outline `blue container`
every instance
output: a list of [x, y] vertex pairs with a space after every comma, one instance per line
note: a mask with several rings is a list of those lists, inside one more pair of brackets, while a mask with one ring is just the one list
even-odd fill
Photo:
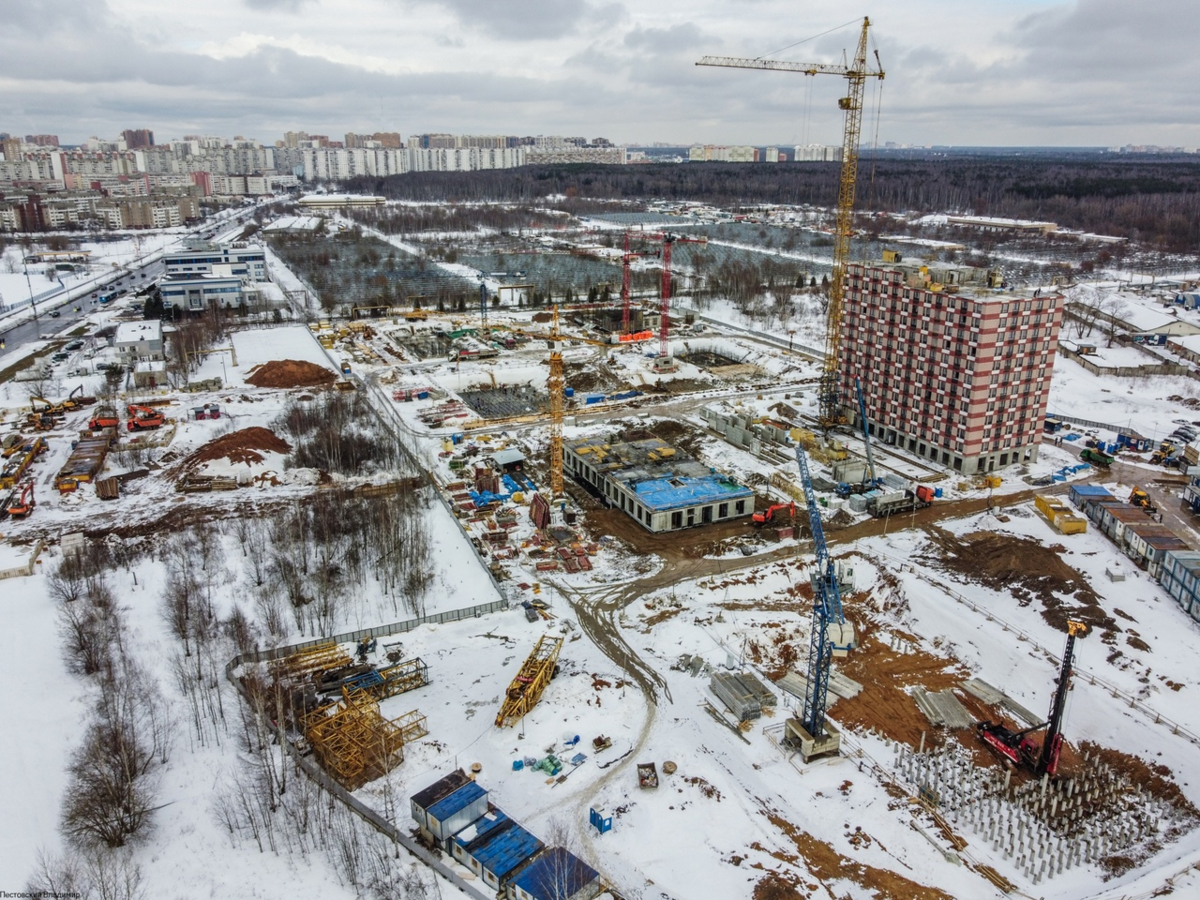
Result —
[[520, 759], [515, 759], [512, 764], [512, 771], [521, 771], [524, 767], [524, 762]]
[[429, 391], [421, 391], [417, 393], [417, 399], [421, 399], [423, 400], [429, 398]]
[[603, 402], [606, 397], [602, 394], [589, 394], [585, 396], [585, 404], [590, 405]]
[[935, 499], [939, 499], [943, 497], [943, 489], [939, 487], [934, 489], [934, 495]]
[[564, 387], [564, 396], [568, 398], [574, 397], [575, 391], [573, 387]]

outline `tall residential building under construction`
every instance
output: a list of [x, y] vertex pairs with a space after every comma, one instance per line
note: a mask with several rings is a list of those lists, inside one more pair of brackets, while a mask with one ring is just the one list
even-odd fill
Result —
[[969, 476], [1037, 458], [1063, 310], [1062, 294], [1002, 289], [1000, 272], [964, 266], [904, 264], [897, 254], [888, 254], [892, 261], [848, 265], [839, 386], [840, 396], [854, 403], [856, 378], [860, 380], [872, 436]]

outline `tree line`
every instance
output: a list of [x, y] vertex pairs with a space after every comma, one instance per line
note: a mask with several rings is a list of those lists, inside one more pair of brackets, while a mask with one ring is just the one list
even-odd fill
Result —
[[[863, 159], [859, 168], [858, 208], [886, 212], [951, 212], [1055, 221], [1064, 227], [1124, 237], [1166, 250], [1194, 253], [1200, 246], [1200, 162], [1178, 157], [1083, 158], [1067, 156], [899, 158]], [[747, 164], [691, 163], [683, 165], [607, 166], [594, 164], [544, 165], [463, 173], [424, 172], [378, 178], [364, 176], [348, 180], [347, 188], [410, 201], [479, 201], [535, 203], [577, 214], [594, 211], [614, 200], [693, 200], [725, 205], [772, 203], [829, 207], [835, 203], [840, 167], [838, 163]]]

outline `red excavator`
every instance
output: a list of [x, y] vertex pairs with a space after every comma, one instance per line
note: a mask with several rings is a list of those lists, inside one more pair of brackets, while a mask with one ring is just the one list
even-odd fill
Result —
[[164, 424], [165, 418], [159, 410], [150, 407], [128, 404], [127, 408], [129, 416], [127, 423], [127, 428], [130, 432], [142, 430], [157, 429]]
[[10, 498], [7, 510], [8, 514], [15, 518], [22, 518], [28, 515], [36, 504], [34, 497], [34, 484], [32, 480], [26, 483], [21, 493], [19, 499], [15, 499], [16, 495]]
[[754, 512], [752, 516], [753, 525], [760, 526], [774, 523], [776, 514], [786, 510], [791, 518], [795, 518], [795, 502], [771, 505], [765, 512]]
[[[981, 722], [977, 724], [979, 735], [985, 745], [1003, 759], [1017, 766], [1024, 766], [1038, 775], [1056, 775], [1063, 742], [1061, 727], [1072, 670], [1073, 655], [1076, 638], [1086, 635], [1088, 629], [1086, 623], [1068, 620], [1068, 636], [1057, 685], [1047, 722], [1015, 733], [1001, 723]], [[1043, 728], [1047, 729], [1040, 745], [1028, 736]]]

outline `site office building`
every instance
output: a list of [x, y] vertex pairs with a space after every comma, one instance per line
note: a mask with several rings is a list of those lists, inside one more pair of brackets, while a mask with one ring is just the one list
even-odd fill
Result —
[[1063, 295], [1038, 291], [1015, 292], [1002, 288], [999, 272], [964, 266], [929, 267], [895, 262], [850, 264], [843, 322], [843, 348], [839, 385], [842, 398], [855, 399], [855, 375], [861, 379], [871, 433], [886, 444], [896, 445], [969, 476], [1037, 458], [1063, 310]]

